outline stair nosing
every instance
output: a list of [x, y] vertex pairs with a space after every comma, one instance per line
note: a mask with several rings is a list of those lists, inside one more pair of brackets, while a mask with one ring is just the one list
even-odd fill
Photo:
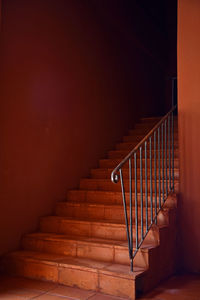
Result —
[[[22, 261], [30, 261], [38, 263], [39, 262], [42, 264], [53, 265], [59, 268], [59, 267], [64, 268], [62, 267], [80, 270], [86, 270], [94, 273], [109, 274], [115, 277], [130, 279], [134, 280], [137, 276], [143, 275], [143, 273], [147, 271], [147, 268], [137, 267], [133, 268], [136, 269], [132, 272], [129, 271], [125, 273], [115, 271], [107, 270], [104, 268], [109, 267], [114, 265], [118, 266], [122, 266], [125, 267], [130, 270], [129, 266], [124, 264], [120, 264], [108, 262], [102, 262], [98, 260], [91, 259], [85, 258], [80, 258], [69, 256], [59, 255], [56, 255], [57, 258], [53, 260], [42, 258], [37, 257], [37, 255], [41, 254], [43, 255], [47, 254], [47, 253], [34, 251], [25, 251], [21, 250], [21, 251], [12, 252], [12, 253], [7, 255], [7, 257], [12, 257], [16, 259], [18, 259]], [[94, 266], [95, 267], [88, 266], [83, 264], [85, 261], [86, 265], [89, 261], [92, 263], [98, 263], [104, 265], [104, 267], [100, 267]], [[75, 264], [75, 261], [79, 262], [77, 263], [79, 264]], [[21, 255], [17, 256], [18, 252]], [[52, 255], [48, 253], [49, 257], [50, 256]], [[33, 257], [35, 253], [36, 257]], [[30, 253], [30, 255], [27, 254]], [[53, 254], [52, 257], [53, 259]]]
[[[35, 239], [39, 240], [52, 241], [58, 242], [62, 241], [76, 243], [80, 245], [86, 245], [90, 244], [96, 246], [98, 246], [104, 248], [114, 248], [118, 249], [120, 248], [128, 251], [128, 244], [127, 241], [117, 240], [108, 239], [98, 238], [99, 242], [95, 240], [97, 240], [97, 238], [90, 238], [86, 237], [83, 240], [84, 236], [76, 236], [77, 238], [74, 237], [61, 234], [52, 233], [48, 233], [38, 232], [39, 233], [27, 234], [24, 235], [24, 239], [29, 239], [33, 240]], [[144, 253], [148, 253], [152, 249], [158, 247], [158, 244], [153, 244], [153, 241], [152, 244], [148, 243], [149, 244], [145, 244], [138, 249], [138, 251], [140, 251]], [[45, 237], [45, 234], [49, 235], [53, 235], [53, 237], [47, 236]], [[37, 236], [37, 234], [39, 235], [43, 234], [44, 236]], [[133, 246], [133, 250], [136, 250], [135, 246], [134, 248]], [[127, 245], [123, 245], [126, 243]], [[55, 236], [57, 235], [58, 237]]]

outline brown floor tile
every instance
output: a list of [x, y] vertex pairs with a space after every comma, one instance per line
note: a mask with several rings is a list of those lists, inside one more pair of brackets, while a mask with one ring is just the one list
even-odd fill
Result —
[[183, 275], [179, 276], [174, 276], [168, 280], [161, 284], [151, 292], [145, 295], [142, 295], [144, 296], [138, 299], [142, 300], [152, 300], [150, 299], [159, 300], [200, 300], [200, 276], [194, 275]]
[[[22, 278], [12, 277], [7, 277], [3, 276], [5, 277], [0, 277], [0, 300], [34, 300], [32, 299], [41, 300], [68, 300], [72, 299], [77, 300], [125, 300], [128, 298], [123, 298], [111, 296], [94, 292], [71, 287], [67, 287], [47, 282], [40, 281]], [[137, 299], [142, 300], [200, 300], [200, 276], [192, 275], [186, 275], [182, 276], [175, 276], [164, 282], [148, 294], [144, 295]]]
[[127, 300], [127, 298], [113, 297], [115, 296], [106, 295], [98, 293], [96, 294], [87, 300]]
[[40, 292], [28, 289], [7, 287], [8, 288], [3, 289], [3, 287], [0, 291], [0, 298], [3, 298], [3, 295], [7, 294], [12, 295], [21, 296], [19, 297], [24, 297], [25, 299], [29, 299], [40, 295], [42, 293]]
[[64, 296], [72, 298], [70, 299], [85, 300], [89, 298], [96, 293], [92, 291], [88, 291], [76, 288], [70, 287], [68, 287], [62, 286], [61, 285], [59, 286], [47, 294], [58, 296]]
[[0, 292], [0, 299], [3, 300], [29, 300], [30, 298], [31, 297], [26, 297], [20, 296], [6, 292]]
[[38, 300], [72, 300], [72, 298], [70, 298], [62, 296], [63, 297], [52, 295], [45, 294], [43, 295], [42, 295], [36, 298], [33, 299]]
[[5, 277], [0, 277], [0, 291], [3, 289], [7, 289], [11, 290], [18, 289], [25, 289], [32, 290], [40, 292], [47, 292], [57, 287], [57, 284], [49, 282], [42, 281], [29, 279], [28, 278], [14, 277], [9, 277], [3, 276]]

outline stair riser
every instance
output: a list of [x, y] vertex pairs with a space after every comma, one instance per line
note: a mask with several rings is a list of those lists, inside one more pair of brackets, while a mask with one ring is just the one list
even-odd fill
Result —
[[[64, 221], [56, 221], [50, 220], [43, 218], [40, 223], [41, 232], [50, 233], [55, 233], [72, 235], [77, 236], [84, 236], [100, 238], [111, 239], [126, 241], [127, 239], [126, 234], [126, 230], [125, 225], [119, 225], [113, 226], [112, 224], [108, 224], [102, 223], [104, 224], [97, 223], [77, 222], [71, 221], [71, 222], [63, 220]], [[158, 232], [154, 230], [150, 230], [150, 231], [146, 238], [146, 242], [150, 242], [156, 244], [157, 244], [158, 240]], [[135, 241], [135, 230], [133, 230], [133, 238]], [[141, 236], [141, 231], [139, 229], [139, 240]]]
[[23, 259], [7, 259], [9, 260], [4, 259], [3, 264], [3, 266], [5, 270], [6, 275], [17, 276], [29, 278], [34, 279], [49, 281], [54, 282], [58, 282], [58, 275], [59, 271], [57, 267], [58, 266], [53, 265], [40, 263], [28, 260], [27, 261]]
[[[81, 180], [80, 187], [81, 189], [90, 190], [109, 191], [113, 191], [120, 192], [121, 190], [121, 184], [119, 183], [115, 184], [110, 181], [98, 180], [83, 180], [85, 179]], [[129, 184], [128, 182], [124, 180], [124, 185], [125, 191], [128, 191], [129, 189]], [[140, 192], [140, 182], [138, 179], [137, 186], [137, 191]], [[135, 182], [133, 181], [132, 188], [133, 193], [135, 190]], [[152, 191], [155, 192], [155, 190], [154, 186], [155, 186], [154, 182], [152, 182]], [[150, 183], [148, 180], [148, 187], [147, 191], [150, 192]], [[143, 179], [143, 192], [145, 189], [145, 183]], [[159, 184], [157, 182], [157, 193], [159, 189]], [[161, 194], [162, 192], [162, 182], [160, 186], [161, 188]], [[176, 191], [178, 187], [178, 186], [177, 182], [176, 185]]]
[[[106, 159], [104, 160], [100, 160], [100, 168], [112, 168], [114, 169], [120, 162], [121, 164], [121, 160], [112, 160]], [[174, 162], [174, 168], [179, 168], [179, 160], [175, 159]], [[123, 166], [124, 169], [129, 167], [129, 165], [128, 160]], [[147, 168], [150, 168], [150, 161], [151, 160], [147, 159]], [[140, 161], [138, 157], [137, 162], [138, 169], [140, 166]], [[154, 167], [154, 159], [152, 159], [152, 170]], [[162, 171], [162, 161], [160, 161], [160, 167]], [[143, 167], [144, 169], [145, 162], [144, 158], [143, 161]], [[158, 167], [158, 160], [157, 162], [157, 169]], [[164, 162], [164, 169], [165, 167], [165, 160]], [[166, 165], [169, 166], [169, 163]], [[133, 165], [133, 160], [132, 163]], [[171, 165], [172, 167], [172, 164]], [[149, 170], [148, 171], [149, 173]]]
[[105, 293], [107, 294], [134, 300], [135, 298], [135, 284], [134, 279], [129, 278], [125, 278], [118, 276], [114, 276], [95, 269], [93, 270], [85, 268], [70, 266], [70, 265], [66, 267], [58, 264], [54, 264], [52, 265], [43, 263], [42, 261], [33, 261], [18, 259], [14, 259], [5, 262], [7, 273], [13, 276], [18, 276], [30, 278], [40, 280], [45, 280], [50, 281], [64, 285], [73, 287], [77, 287], [82, 289]]
[[[112, 173], [113, 169], [106, 170], [96, 169], [91, 171], [91, 177], [95, 179], [110, 179], [111, 177], [111, 171]], [[129, 177], [129, 171], [130, 170], [127, 169], [123, 170], [123, 175], [124, 179], [128, 179]], [[179, 178], [179, 169], [175, 169], [174, 172], [174, 178], [177, 179]], [[137, 173], [138, 179], [140, 175], [140, 170], [138, 170]], [[149, 180], [150, 178], [149, 172], [148, 172], [147, 176]], [[143, 177], [145, 173], [145, 169], [143, 169]], [[157, 179], [158, 177], [159, 173], [157, 170]], [[154, 173], [153, 171], [152, 178], [154, 178]], [[168, 175], [168, 180], [169, 178], [169, 173]], [[162, 177], [162, 172], [161, 175]]]
[[[80, 218], [86, 218], [98, 220], [113, 221], [118, 221], [125, 222], [124, 211], [123, 206], [119, 207], [94, 206], [83, 205], [79, 206], [70, 206], [70, 205], [66, 203], [61, 203], [63, 204], [58, 204], [56, 208], [56, 215], [59, 216], [72, 217], [77, 219]], [[161, 211], [158, 216], [158, 225], [168, 225], [168, 213], [164, 212]], [[142, 209], [138, 208], [138, 221], [141, 222], [141, 210]], [[143, 223], [145, 223], [146, 217], [146, 211], [144, 207], [143, 212]], [[133, 219], [133, 225], [135, 222], [135, 210], [133, 207], [133, 211], [132, 215]], [[148, 221], [150, 225], [150, 217], [151, 211], [149, 207], [148, 210]], [[130, 212], [129, 208], [127, 208], [127, 209], [128, 218], [129, 220]], [[153, 216], [155, 213], [155, 209], [153, 209]], [[133, 201], [133, 206], [134, 204], [134, 199]]]
[[[22, 242], [22, 246], [24, 250], [43, 252], [48, 253], [52, 253], [82, 258], [87, 258], [105, 262], [122, 264], [129, 265], [130, 263], [129, 255], [128, 251], [128, 247], [124, 247], [116, 246], [110, 247], [105, 245], [97, 244], [93, 245], [90, 243], [84, 243], [73, 241], [54, 241], [29, 238], [24, 237]], [[138, 254], [134, 261], [134, 266], [146, 268], [148, 267], [148, 252], [140, 250]]]

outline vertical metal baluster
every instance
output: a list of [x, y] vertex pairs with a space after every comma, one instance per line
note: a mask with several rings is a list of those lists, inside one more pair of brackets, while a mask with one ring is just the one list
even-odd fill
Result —
[[171, 126], [170, 120], [170, 116], [169, 114], [168, 121], [168, 146], [169, 158], [168, 156], [169, 164], [169, 191], [171, 191], [171, 152], [170, 137], [170, 124]]
[[174, 116], [172, 111], [172, 185], [173, 183], [172, 189], [174, 192]]
[[140, 189], [141, 205], [141, 241], [143, 241], [143, 234], [144, 236], [143, 231], [143, 181], [142, 166], [143, 168], [142, 161], [142, 147], [140, 147]]
[[164, 149], [163, 134], [163, 130], [164, 132], [163, 127], [164, 127], [163, 122], [161, 126], [161, 130], [162, 134], [161, 132], [162, 147], [162, 198], [164, 204]]
[[158, 129], [158, 172], [159, 186], [158, 185], [159, 189], [159, 209], [161, 209], [161, 183], [160, 168], [160, 126]]
[[157, 223], [157, 163], [156, 148], [156, 130], [154, 133], [154, 185], [155, 201], [155, 223]]
[[138, 249], [138, 206], [137, 191], [137, 155], [135, 151], [134, 155], [134, 159], [135, 175], [135, 218], [136, 234], [136, 249]]
[[146, 234], [148, 231], [148, 183], [147, 168], [147, 141], [145, 141], [145, 203], [146, 209], [145, 207], [146, 211]]
[[153, 202], [152, 187], [152, 137], [149, 137], [149, 141], [150, 155], [150, 199], [151, 215], [151, 225], [153, 222]]
[[127, 209], [126, 201], [125, 192], [124, 185], [123, 176], [122, 169], [119, 169], [120, 176], [121, 186], [122, 191], [122, 195], [124, 210], [125, 219], [126, 229], [128, 244], [129, 254], [130, 260], [131, 258], [131, 247], [130, 243], [129, 226], [128, 222]]
[[174, 105], [174, 84], [175, 78], [172, 78], [172, 108]]
[[166, 198], [168, 194], [168, 186], [167, 175], [168, 177], [167, 170], [167, 120], [165, 120], [165, 175], [166, 191]]
[[129, 194], [130, 200], [129, 206], [130, 208], [130, 246], [131, 258], [130, 256], [131, 264], [131, 271], [133, 271], [133, 232], [132, 215], [132, 166], [131, 157], [129, 160], [129, 182], [130, 196]]

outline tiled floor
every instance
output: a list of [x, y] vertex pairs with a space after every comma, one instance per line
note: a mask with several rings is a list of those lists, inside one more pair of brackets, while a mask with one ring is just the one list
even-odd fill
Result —
[[189, 275], [181, 275], [172, 277], [168, 280], [166, 281], [161, 284], [151, 292], [139, 299], [142, 300], [154, 300], [152, 299], [159, 300], [200, 300], [200, 275], [191, 275], [187, 274]]
[[[90, 291], [86, 291], [75, 288], [67, 287], [51, 283], [32, 280], [22, 278], [6, 277], [0, 277], [0, 299], [5, 300], [26, 300], [30, 299], [43, 300], [88, 300], [122, 300], [122, 298], [113, 297]], [[200, 300], [200, 276], [190, 275], [183, 275], [181, 276], [175, 276], [160, 285], [150, 293], [147, 294], [139, 300], [149, 300], [153, 299], [158, 300]]]

